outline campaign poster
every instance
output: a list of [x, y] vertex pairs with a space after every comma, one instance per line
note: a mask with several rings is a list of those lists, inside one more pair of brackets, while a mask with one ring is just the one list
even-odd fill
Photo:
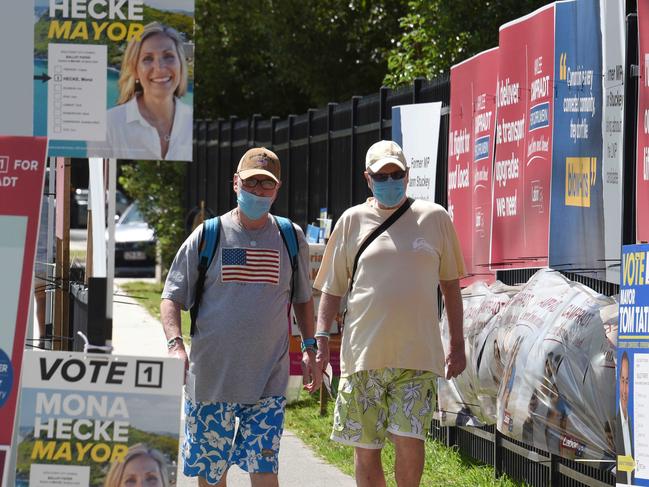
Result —
[[649, 242], [649, 0], [638, 0], [637, 5], [638, 39], [638, 56], [641, 74], [638, 84], [638, 89], [636, 170], [636, 242]]
[[625, 2], [621, 0], [600, 0], [600, 16], [602, 36], [603, 74], [603, 100], [602, 133], [603, 140], [602, 157], [602, 178], [604, 225], [604, 260], [606, 271], [605, 280], [619, 285], [619, 277], [622, 224], [622, 182], [624, 99], [625, 57]]
[[147, 358], [66, 352], [46, 352], [26, 351], [17, 442], [16, 482], [19, 487], [42, 487], [66, 485], [72, 487], [101, 487], [110, 471], [123, 462], [130, 449], [143, 448], [157, 451], [158, 471], [164, 470], [170, 480], [170, 485], [176, 485], [176, 477], [180, 424], [181, 395], [184, 369], [182, 361], [172, 358]]
[[451, 87], [448, 162], [448, 211], [457, 232], [465, 261], [467, 276], [461, 279], [461, 286], [464, 287], [478, 281], [493, 283], [496, 275], [489, 269], [489, 242], [491, 227], [491, 179], [496, 115], [495, 98], [497, 82], [497, 72], [492, 68], [498, 64], [498, 49], [494, 48], [479, 54], [451, 68], [450, 79]]
[[605, 238], [602, 181], [602, 44], [601, 40], [599, 3], [588, 0], [578, 0], [573, 2], [560, 2], [556, 4], [555, 61], [554, 73], [556, 98], [554, 125], [549, 265], [554, 269], [573, 272], [604, 281], [606, 274], [604, 243]]
[[34, 33], [33, 127], [35, 135], [48, 135], [50, 142], [49, 155], [67, 157], [96, 157], [147, 160], [192, 161], [194, 42], [194, 0], [35, 0]]
[[0, 447], [11, 445], [18, 397], [20, 376], [31, 298], [35, 256], [44, 179], [47, 142], [45, 138], [25, 137], [0, 137], [0, 267], [2, 274], [0, 281]]
[[414, 198], [435, 202], [435, 191], [438, 147], [442, 102], [426, 103], [397, 106], [392, 108], [392, 139], [402, 147], [409, 169], [409, 179], [407, 189], [407, 196]]
[[619, 318], [617, 365], [617, 385], [616, 389], [617, 411], [616, 445], [617, 449], [617, 485], [628, 485], [649, 486], [649, 348], [649, 268], [649, 244], [623, 246], [620, 285]]
[[554, 48], [554, 3], [500, 27], [499, 50], [497, 98], [496, 143], [494, 169], [491, 250], [491, 269], [510, 269], [544, 267], [548, 261], [548, 244], [552, 140]]

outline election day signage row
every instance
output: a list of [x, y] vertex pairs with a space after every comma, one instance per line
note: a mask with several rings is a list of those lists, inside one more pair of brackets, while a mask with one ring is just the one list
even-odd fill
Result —
[[[451, 124], [449, 138], [448, 183], [449, 209], [461, 240], [470, 275], [477, 276], [464, 283], [481, 278], [487, 268], [502, 270], [548, 266], [618, 283], [621, 227], [621, 186], [624, 59], [624, 6], [621, 0], [596, 2], [576, 0], [551, 4], [501, 27], [498, 48], [479, 55], [451, 68]], [[476, 236], [477, 229], [490, 227], [488, 258], [480, 251], [488, 244]], [[490, 212], [484, 212], [484, 200], [491, 201]], [[487, 106], [488, 100], [495, 100], [495, 108]], [[476, 84], [486, 80], [476, 92]]]
[[25, 137], [0, 137], [0, 267], [3, 275], [0, 281], [0, 468], [0, 480], [6, 475], [19, 391], [19, 383], [31, 296], [34, 263], [43, 185], [47, 141], [43, 138]]
[[[192, 160], [193, 64], [193, 30], [194, 0], [34, 0], [33, 118], [33, 135], [49, 136], [49, 155], [68, 157], [110, 157], [146, 160]], [[162, 100], [171, 93], [174, 101], [170, 115], [173, 125], [166, 127]], [[155, 22], [165, 33], [148, 37], [140, 43], [143, 34], [147, 35]], [[169, 29], [176, 31], [178, 48], [172, 38]]]

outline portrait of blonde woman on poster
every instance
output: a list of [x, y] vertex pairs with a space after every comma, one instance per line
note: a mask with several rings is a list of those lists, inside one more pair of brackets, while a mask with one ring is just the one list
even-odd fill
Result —
[[169, 480], [167, 470], [167, 463], [165, 458], [161, 452], [155, 449], [148, 448], [145, 444], [139, 443], [131, 446], [122, 461], [116, 461], [112, 463], [105, 480], [104, 487], [128, 487], [132, 486], [155, 487], [169, 487]]
[[89, 143], [88, 156], [130, 159], [192, 161], [192, 107], [180, 100], [188, 91], [188, 67], [181, 36], [177, 31], [158, 22], [152, 22], [145, 26], [139, 40], [133, 38], [128, 44], [124, 52], [118, 84], [119, 90], [117, 105], [108, 111], [106, 141]]

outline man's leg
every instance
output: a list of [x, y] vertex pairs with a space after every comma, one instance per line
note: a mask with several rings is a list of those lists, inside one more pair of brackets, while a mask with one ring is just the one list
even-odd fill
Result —
[[198, 477], [198, 486], [201, 487], [227, 487], [226, 476], [227, 478], [227, 470], [223, 475], [219, 483], [215, 484], [212, 484], [208, 483], [206, 479], [202, 477]]
[[243, 470], [249, 473], [252, 487], [278, 487], [278, 474], [280, 441], [283, 432], [284, 418], [284, 412], [286, 401], [285, 396], [273, 396], [260, 399], [255, 405], [242, 405], [239, 415], [239, 427], [235, 441], [235, 448], [230, 459], [231, 464], [236, 464]]
[[419, 487], [423, 471], [425, 458], [425, 445], [423, 440], [419, 439], [392, 434], [390, 436], [395, 446], [396, 457], [395, 460], [395, 477], [398, 487]]
[[250, 473], [251, 485], [253, 487], [278, 487], [278, 475], [273, 473]]
[[355, 476], [357, 487], [385, 487], [386, 484], [381, 461], [381, 449], [369, 449], [356, 447], [354, 451]]

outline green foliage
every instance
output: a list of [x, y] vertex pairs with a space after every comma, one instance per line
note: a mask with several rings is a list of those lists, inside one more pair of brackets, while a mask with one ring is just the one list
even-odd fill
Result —
[[178, 249], [185, 237], [184, 223], [184, 212], [182, 202], [182, 192], [186, 163], [178, 162], [137, 161], [122, 164], [119, 182], [129, 196], [138, 201], [140, 210], [145, 219], [154, 228], [159, 246], [163, 276], [165, 276]]
[[481, 2], [446, 0], [409, 0], [408, 5], [408, 12], [400, 21], [402, 32], [400, 39], [388, 56], [388, 72], [385, 78], [385, 84], [394, 87], [412, 82], [417, 77], [434, 78], [440, 74], [448, 72], [451, 66], [480, 52], [498, 45], [499, 28], [502, 24], [523, 16], [550, 2], [546, 0], [494, 0], [487, 2]]
[[399, 34], [398, 19], [406, 13], [406, 6], [402, 0], [373, 1], [369, 0], [226, 0], [220, 1], [196, 0], [196, 48], [197, 66], [195, 90], [197, 103], [195, 109], [199, 118], [214, 118], [235, 115], [245, 117], [254, 114], [285, 116], [291, 113], [303, 113], [310, 107], [320, 107], [331, 101], [343, 101], [351, 97], [378, 91], [387, 67], [387, 54], [392, 42]]

